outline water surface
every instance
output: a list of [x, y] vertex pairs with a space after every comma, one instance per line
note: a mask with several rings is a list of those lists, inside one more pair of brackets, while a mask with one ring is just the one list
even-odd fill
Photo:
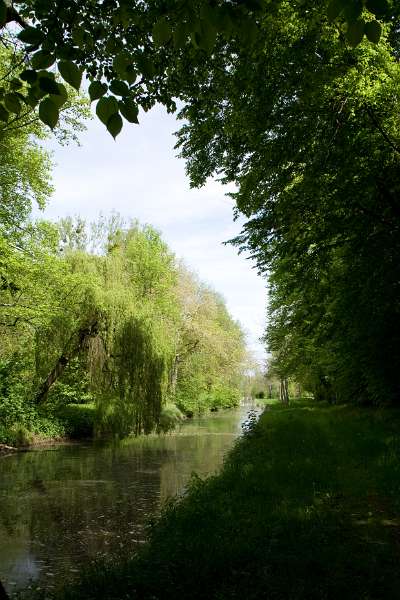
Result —
[[215, 472], [221, 465], [224, 455], [232, 446], [249, 411], [249, 406], [233, 411], [227, 411], [185, 422], [178, 433], [161, 436], [152, 436], [127, 440], [118, 445], [81, 444], [46, 448], [1, 458], [0, 463], [0, 578], [9, 592], [28, 585], [33, 580], [50, 589], [56, 580], [71, 579], [84, 563], [113, 551], [127, 552], [144, 542], [146, 532], [145, 527], [149, 517], [156, 514], [161, 504], [170, 497], [182, 493], [193, 471], [201, 476]]

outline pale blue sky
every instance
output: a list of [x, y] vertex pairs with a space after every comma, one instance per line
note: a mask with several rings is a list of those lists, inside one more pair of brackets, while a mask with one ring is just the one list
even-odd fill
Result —
[[88, 130], [80, 136], [81, 146], [72, 145], [64, 148], [51, 143], [56, 165], [54, 172], [55, 193], [44, 215], [53, 220], [66, 215], [80, 215], [89, 220], [95, 220], [100, 212], [106, 215], [115, 210], [128, 219], [137, 218], [142, 223], [150, 223], [160, 231], [172, 250], [189, 267], [224, 296], [231, 314], [241, 322], [248, 336], [248, 345], [260, 360], [266, 355], [258, 339], [263, 333], [265, 321], [265, 281], [258, 277], [251, 261], [238, 254], [236, 249], [222, 243], [240, 233], [240, 223], [233, 221], [232, 201], [224, 195], [227, 190], [214, 180], [199, 190], [190, 189], [183, 160], [176, 157], [174, 132], [179, 127], [174, 115], [169, 115], [160, 106], [140, 117], [140, 125], [126, 125], [115, 142], [97, 119], [88, 122]]

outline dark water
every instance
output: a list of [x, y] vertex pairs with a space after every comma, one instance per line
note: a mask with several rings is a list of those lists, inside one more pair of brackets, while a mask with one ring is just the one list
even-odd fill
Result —
[[146, 520], [158, 511], [160, 504], [170, 497], [182, 492], [193, 471], [202, 476], [215, 472], [221, 465], [224, 455], [232, 446], [236, 437], [241, 434], [241, 425], [246, 418], [249, 406], [233, 411], [227, 411], [185, 422], [177, 434], [128, 440], [117, 446], [79, 445], [47, 448], [0, 458], [0, 578], [9, 592], [28, 585], [32, 579], [45, 588], [51, 588], [55, 580], [71, 579], [83, 564], [98, 556], [117, 551], [125, 553], [144, 541]]

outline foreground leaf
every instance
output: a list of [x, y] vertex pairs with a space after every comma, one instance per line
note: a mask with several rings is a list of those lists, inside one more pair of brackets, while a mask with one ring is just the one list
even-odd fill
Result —
[[382, 30], [382, 28], [379, 22], [375, 20], [374, 21], [368, 22], [365, 25], [364, 32], [365, 30], [365, 35], [367, 36], [368, 40], [374, 43], [378, 43], [380, 39]]
[[4, 122], [6, 122], [9, 118], [9, 113], [6, 109], [3, 104], [0, 104], [0, 120]]
[[152, 32], [154, 41], [157, 46], [161, 46], [165, 44], [170, 40], [172, 36], [172, 32], [170, 27], [165, 17], [161, 17], [156, 23], [153, 28]]
[[96, 100], [100, 98], [107, 92], [108, 88], [106, 84], [99, 81], [93, 81], [89, 86], [88, 90], [90, 99], [92, 101]]
[[46, 124], [52, 129], [56, 126], [59, 118], [59, 112], [58, 108], [54, 102], [50, 98], [46, 98], [40, 102], [39, 109], [39, 117], [42, 122]]
[[107, 124], [107, 129], [113, 137], [115, 139], [122, 129], [123, 123], [121, 116], [117, 113], [114, 113], [110, 118]]
[[349, 24], [346, 36], [349, 43], [353, 48], [360, 44], [364, 36], [365, 21], [361, 19]]
[[133, 123], [138, 123], [138, 107], [133, 101], [129, 100], [127, 101], [119, 101], [119, 109], [121, 113], [128, 122]]
[[96, 108], [96, 113], [100, 120], [107, 126], [111, 116], [114, 114], [118, 113], [118, 103], [116, 99], [112, 97], [102, 97], [98, 102]]
[[33, 45], [38, 45], [44, 40], [44, 36], [43, 32], [38, 29], [34, 27], [27, 27], [21, 31], [18, 35], [18, 39], [25, 43]]
[[7, 7], [3, 0], [0, 0], [0, 27], [4, 26], [5, 22], [6, 24], [7, 14]]
[[5, 94], [4, 99], [5, 106], [9, 112], [13, 113], [18, 114], [21, 112], [21, 103], [19, 98], [16, 93], [7, 93], [9, 94]]
[[63, 79], [73, 87], [77, 90], [79, 90], [81, 84], [82, 76], [82, 71], [73, 62], [64, 60], [58, 63], [58, 69]]

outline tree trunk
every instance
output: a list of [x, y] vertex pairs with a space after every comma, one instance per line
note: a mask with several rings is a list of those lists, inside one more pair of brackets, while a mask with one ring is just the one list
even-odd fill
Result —
[[285, 405], [289, 405], [289, 401], [288, 382], [286, 378], [284, 378], [280, 380], [280, 401]]
[[71, 337], [67, 346], [63, 352], [59, 357], [55, 365], [39, 388], [35, 400], [37, 404], [43, 403], [46, 399], [51, 388], [63, 373], [70, 360], [77, 356], [84, 346], [86, 340], [90, 337], [94, 337], [98, 332], [98, 327], [97, 320], [89, 325], [87, 325], [78, 330], [77, 334]]
[[170, 374], [169, 386], [170, 392], [173, 396], [175, 395], [178, 376], [178, 370], [179, 364], [181, 360], [180, 355], [176, 355], [174, 358]]

